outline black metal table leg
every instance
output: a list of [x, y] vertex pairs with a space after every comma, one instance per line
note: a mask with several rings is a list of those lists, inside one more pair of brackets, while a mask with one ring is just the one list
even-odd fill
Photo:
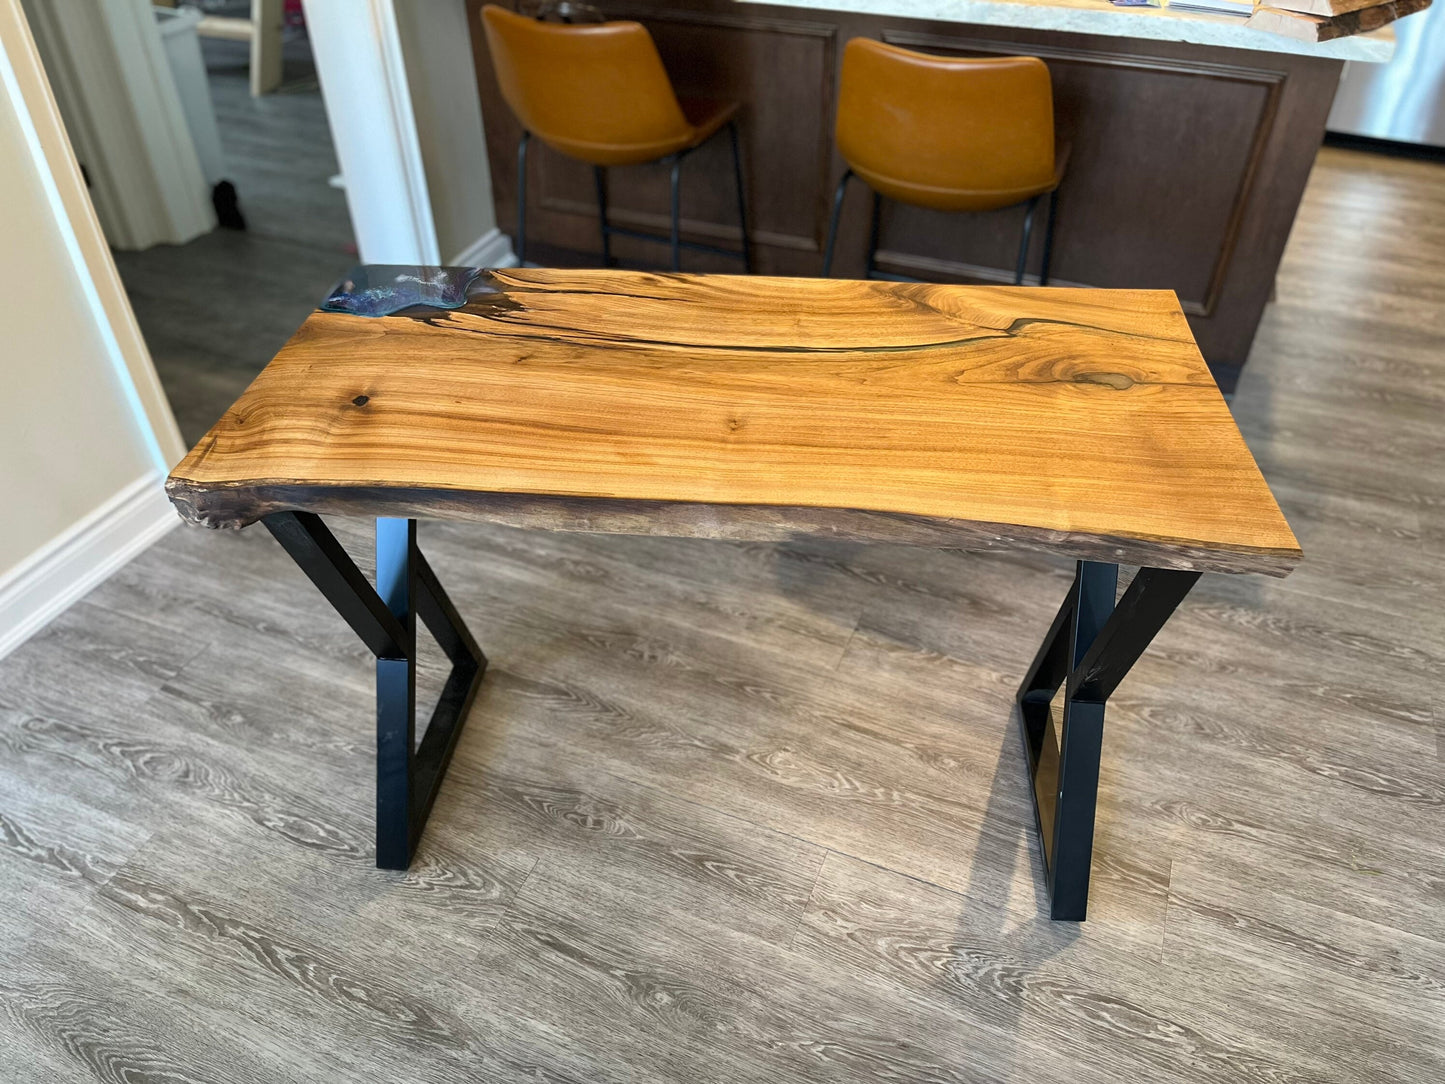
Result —
[[[390, 869], [408, 869], [463, 725], [488, 662], [417, 546], [415, 519], [377, 519], [377, 586], [373, 588], [319, 517], [311, 513], [283, 512], [264, 517], [264, 524], [377, 657], [377, 866]], [[420, 617], [454, 665], [419, 746], [415, 742], [416, 622]]]
[[[1021, 729], [1043, 859], [1052, 919], [1082, 921], [1086, 917], [1104, 713], [1107, 699], [1199, 577], [1199, 572], [1141, 568], [1116, 606], [1117, 565], [1080, 560], [1071, 589], [1018, 691]], [[1062, 715], [1056, 737], [1051, 703], [1060, 687], [1065, 689]]]

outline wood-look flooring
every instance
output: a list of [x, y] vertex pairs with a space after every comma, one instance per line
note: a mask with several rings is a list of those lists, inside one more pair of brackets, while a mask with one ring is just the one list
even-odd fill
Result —
[[[1234, 409], [1308, 556], [1289, 579], [1206, 576], [1111, 702], [1105, 741], [1093, 893], [1087, 924], [1051, 924], [1041, 916], [1039, 860], [1010, 696], [1069, 581], [1065, 562], [875, 545], [767, 544], [550, 534], [471, 524], [422, 524], [422, 544], [492, 661], [411, 873], [373, 869], [371, 657], [264, 531], [177, 530], [0, 664], [0, 1081], [1050, 1082], [1430, 1082], [1445, 1079], [1445, 816], [1439, 676], [1445, 666], [1440, 567], [1445, 554], [1445, 166], [1324, 151]], [[211, 329], [191, 317], [197, 283], [162, 284], [138, 259], [124, 261], [148, 338], [221, 360], [216, 371], [167, 365], [168, 387], [193, 420], [230, 402], [219, 376], [269, 357], [260, 331], [240, 343], [232, 326], [287, 327], [317, 294], [276, 292], [275, 311], [235, 309]], [[321, 249], [286, 240], [298, 266], [321, 268]], [[227, 238], [263, 264], [269, 238]], [[365, 524], [341, 522], [342, 538], [365, 554]]]

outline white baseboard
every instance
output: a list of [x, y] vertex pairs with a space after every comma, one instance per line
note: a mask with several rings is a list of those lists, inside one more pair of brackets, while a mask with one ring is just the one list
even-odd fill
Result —
[[162, 476], [158, 471], [136, 480], [0, 578], [0, 659], [28, 639], [99, 583], [181, 522], [164, 493]]
[[455, 266], [493, 268], [516, 267], [519, 263], [512, 248], [510, 238], [494, 227], [465, 248], [450, 261], [450, 265]]

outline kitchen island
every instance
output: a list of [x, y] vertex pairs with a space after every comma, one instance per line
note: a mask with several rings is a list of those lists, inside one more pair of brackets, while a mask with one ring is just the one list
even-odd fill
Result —
[[[650, 28], [679, 93], [739, 100], [756, 267], [764, 274], [818, 275], [833, 186], [845, 167], [833, 148], [832, 130], [842, 45], [861, 35], [916, 50], [959, 56], [1034, 55], [1048, 63], [1054, 86], [1057, 135], [1073, 149], [1060, 195], [1053, 268], [1054, 285], [1173, 289], [1223, 390], [1232, 391], [1250, 349], [1322, 133], [1344, 60], [1387, 60], [1394, 44], [1388, 32], [1313, 45], [1248, 29], [1242, 19], [1110, 6], [1100, 0], [772, 0], [629, 0], [601, 5], [608, 17], [638, 19]], [[952, 216], [887, 202], [880, 232], [879, 267], [886, 272], [948, 282], [1010, 283], [1022, 210]], [[534, 150], [529, 191], [529, 257], [569, 263], [600, 248], [591, 168], [541, 147]], [[691, 155], [683, 174], [683, 236], [735, 246], [738, 233], [727, 146], [719, 142]], [[498, 218], [506, 230], [516, 221], [516, 150], [520, 129], [500, 96], [476, 13], [484, 0], [465, 0], [472, 11], [473, 42]], [[665, 166], [610, 170], [610, 214], [616, 224], [655, 232], [666, 227], [668, 199]], [[834, 275], [862, 275], [869, 201], [855, 185], [845, 206]], [[613, 250], [625, 261], [661, 267], [666, 248], [617, 238]], [[733, 271], [732, 262], [688, 253], [687, 269]]]

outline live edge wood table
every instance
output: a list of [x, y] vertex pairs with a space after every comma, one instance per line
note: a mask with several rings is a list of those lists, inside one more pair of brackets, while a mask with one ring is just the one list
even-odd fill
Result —
[[[317, 310], [173, 473], [167, 490], [186, 520], [223, 529], [263, 522], [377, 657], [377, 865], [407, 868], [487, 661], [416, 546], [418, 517], [481, 520], [541, 529], [767, 541], [809, 537], [970, 549], [1027, 549], [1075, 557], [1076, 577], [1017, 693], [1053, 919], [1085, 918], [1105, 702], [1202, 572], [1285, 576], [1302, 554], [1204, 363], [1173, 293], [527, 269], [460, 273], [464, 294], [378, 317]], [[421, 617], [455, 665], [421, 743], [415, 748], [415, 620]], [[377, 582], [373, 589], [319, 517], [323, 513], [376, 516]], [[437, 269], [364, 268], [353, 274], [401, 287], [444, 274]], [[1116, 603], [1118, 564], [1140, 568]], [[335, 305], [366, 292], [334, 293]], [[1058, 724], [1051, 706], [1063, 688]]]

